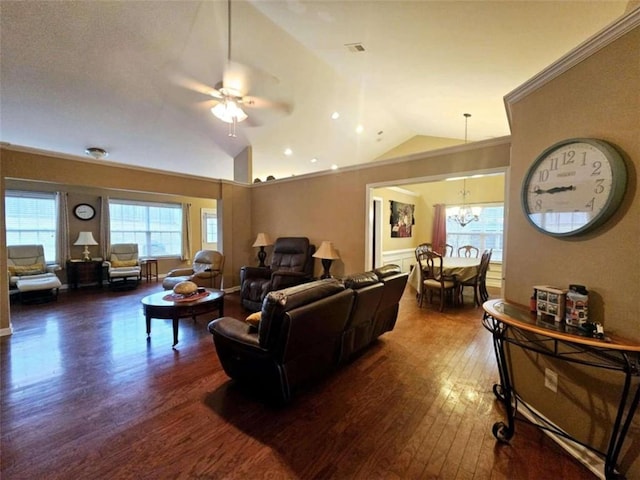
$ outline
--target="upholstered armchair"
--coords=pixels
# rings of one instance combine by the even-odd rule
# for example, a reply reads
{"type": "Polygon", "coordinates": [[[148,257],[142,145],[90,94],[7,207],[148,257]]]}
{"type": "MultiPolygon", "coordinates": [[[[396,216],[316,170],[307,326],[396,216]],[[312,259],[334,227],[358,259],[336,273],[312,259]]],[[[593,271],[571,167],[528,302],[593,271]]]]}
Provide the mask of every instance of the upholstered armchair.
{"type": "Polygon", "coordinates": [[[175,285],[183,281],[190,281],[196,283],[199,287],[214,288],[220,288],[224,263],[224,257],[220,252],[211,250],[200,250],[195,254],[192,267],[186,268],[179,268],[169,271],[163,281],[163,289],[168,290],[172,289],[175,285]]]}
{"type": "Polygon", "coordinates": [[[111,285],[116,286],[131,286],[135,287],[141,280],[141,268],[138,253],[138,245],[135,243],[125,243],[121,244],[111,244],[109,260],[104,262],[108,270],[108,280],[111,285]],[[127,282],[133,279],[133,283],[127,282]]]}
{"type": "Polygon", "coordinates": [[[281,237],[275,241],[270,264],[267,268],[246,266],[241,268],[240,276],[241,288],[241,303],[247,310],[256,311],[261,309],[264,298],[270,291],[279,290],[307,282],[313,279],[314,260],[312,256],[315,251],[315,245],[310,244],[309,239],[305,237],[281,237]]]}
{"type": "Polygon", "coordinates": [[[51,293],[51,297],[55,298],[61,285],[60,281],[54,272],[60,269],[59,265],[49,264],[45,261],[44,248],[42,245],[18,245],[16,246],[7,246],[7,260],[9,284],[10,290],[19,290],[21,299],[28,293],[33,292],[37,294],[38,292],[51,293]]]}

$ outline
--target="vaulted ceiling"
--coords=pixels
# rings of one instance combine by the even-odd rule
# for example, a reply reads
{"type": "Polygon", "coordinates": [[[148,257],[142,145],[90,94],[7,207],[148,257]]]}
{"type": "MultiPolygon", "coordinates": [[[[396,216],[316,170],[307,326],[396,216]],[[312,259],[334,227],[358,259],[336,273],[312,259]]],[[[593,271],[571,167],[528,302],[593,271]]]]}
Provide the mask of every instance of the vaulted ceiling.
{"type": "Polygon", "coordinates": [[[434,148],[465,139],[465,113],[471,113],[466,130],[469,142],[510,134],[502,97],[623,14],[627,1],[379,1],[233,0],[231,4],[231,61],[242,66],[243,85],[256,102],[245,108],[250,119],[237,125],[236,137],[228,137],[229,127],[208,111],[215,101],[208,93],[224,76],[228,53],[228,4],[224,1],[53,1],[1,1],[0,8],[0,142],[86,158],[83,150],[94,145],[110,152],[104,161],[233,180],[233,158],[251,145],[254,177],[286,177],[374,161],[405,142],[418,138],[420,148],[434,148]]]}

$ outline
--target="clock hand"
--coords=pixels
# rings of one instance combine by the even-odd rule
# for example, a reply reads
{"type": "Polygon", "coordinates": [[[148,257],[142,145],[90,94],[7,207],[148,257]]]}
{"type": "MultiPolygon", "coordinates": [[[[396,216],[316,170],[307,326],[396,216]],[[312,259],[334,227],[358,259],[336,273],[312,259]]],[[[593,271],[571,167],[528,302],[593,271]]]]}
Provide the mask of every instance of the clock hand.
{"type": "Polygon", "coordinates": [[[554,187],[547,190],[543,190],[538,187],[536,187],[532,192],[538,195],[546,193],[551,194],[553,194],[565,191],[571,191],[576,190],[576,186],[571,185],[569,186],[554,187]]]}

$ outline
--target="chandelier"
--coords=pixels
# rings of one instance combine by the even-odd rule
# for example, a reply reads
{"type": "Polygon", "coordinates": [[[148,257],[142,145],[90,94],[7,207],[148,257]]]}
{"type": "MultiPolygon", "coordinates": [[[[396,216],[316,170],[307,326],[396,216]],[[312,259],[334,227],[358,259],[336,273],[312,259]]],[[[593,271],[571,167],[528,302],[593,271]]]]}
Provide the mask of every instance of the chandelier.
{"type": "Polygon", "coordinates": [[[454,221],[463,227],[472,222],[480,220],[481,208],[479,207],[472,207],[466,204],[466,196],[470,192],[466,190],[466,179],[463,180],[463,189],[461,192],[463,199],[463,205],[460,207],[453,207],[447,208],[448,219],[454,221]]]}
{"type": "MultiPolygon", "coordinates": [[[[481,213],[481,207],[471,207],[466,204],[466,197],[470,192],[466,188],[466,177],[463,181],[463,189],[461,192],[463,200],[461,207],[453,207],[447,208],[448,219],[456,222],[462,227],[474,221],[478,221],[481,213]]],[[[465,121],[465,136],[464,134],[465,145],[467,142],[468,124],[468,120],[471,115],[470,113],[464,113],[465,121]]]]}

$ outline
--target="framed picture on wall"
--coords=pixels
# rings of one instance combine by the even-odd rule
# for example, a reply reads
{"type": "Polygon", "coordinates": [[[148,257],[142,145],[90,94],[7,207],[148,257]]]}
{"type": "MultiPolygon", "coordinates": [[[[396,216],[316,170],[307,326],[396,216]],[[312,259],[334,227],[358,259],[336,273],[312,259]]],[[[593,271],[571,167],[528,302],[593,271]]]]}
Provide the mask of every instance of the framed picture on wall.
{"type": "Polygon", "coordinates": [[[414,216],[414,210],[415,206],[412,204],[407,204],[391,200],[390,203],[390,212],[391,238],[412,237],[412,228],[415,223],[414,216]]]}

